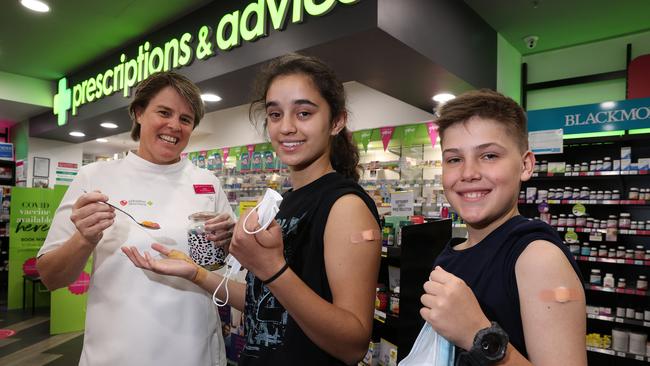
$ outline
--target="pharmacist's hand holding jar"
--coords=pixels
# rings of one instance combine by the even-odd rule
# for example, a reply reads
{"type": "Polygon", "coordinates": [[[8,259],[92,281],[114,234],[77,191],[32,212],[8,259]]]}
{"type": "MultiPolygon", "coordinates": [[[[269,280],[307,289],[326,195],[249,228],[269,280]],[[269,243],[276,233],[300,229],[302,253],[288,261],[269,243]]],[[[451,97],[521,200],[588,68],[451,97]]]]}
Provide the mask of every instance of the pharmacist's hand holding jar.
{"type": "Polygon", "coordinates": [[[114,223],[115,213],[113,208],[103,202],[109,201],[107,196],[98,191],[82,194],[76,201],[73,206],[70,219],[74,224],[79,235],[83,238],[85,242],[93,247],[103,238],[103,231],[110,227],[114,223]]]}
{"type": "Polygon", "coordinates": [[[251,213],[247,220],[240,219],[235,228],[232,240],[230,246],[230,253],[241,263],[242,267],[250,271],[260,280],[266,281],[280,271],[285,266],[286,262],[284,255],[284,244],[280,225],[274,219],[266,229],[254,234],[247,234],[244,230],[244,223],[248,232],[256,231],[259,228],[257,212],[252,212],[248,211],[240,217],[246,217],[251,213]]]}

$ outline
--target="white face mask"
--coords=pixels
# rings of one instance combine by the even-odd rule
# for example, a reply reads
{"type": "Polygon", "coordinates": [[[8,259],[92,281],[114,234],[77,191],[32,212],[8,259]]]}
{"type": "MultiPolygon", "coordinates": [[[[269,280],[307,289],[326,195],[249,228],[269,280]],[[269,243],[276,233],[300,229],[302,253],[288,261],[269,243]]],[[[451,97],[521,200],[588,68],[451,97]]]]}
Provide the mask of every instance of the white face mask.
{"type": "Polygon", "coordinates": [[[425,323],[418,336],[409,354],[399,364],[399,366],[453,366],[455,349],[453,344],[437,333],[433,329],[429,323],[425,323]]]}
{"type": "Polygon", "coordinates": [[[268,188],[267,189],[262,199],[255,208],[248,213],[244,220],[243,228],[245,233],[252,235],[260,232],[266,229],[274,219],[278,211],[283,198],[280,194],[272,189],[268,188]],[[257,209],[258,221],[260,228],[254,231],[248,231],[246,227],[246,223],[251,214],[257,209]]]}
{"type": "MultiPolygon", "coordinates": [[[[268,188],[267,189],[262,199],[254,209],[250,211],[244,219],[243,228],[245,233],[252,235],[260,232],[268,227],[274,219],[279,209],[280,204],[283,198],[280,194],[272,189],[268,188]],[[259,229],[252,231],[248,231],[246,228],[246,223],[251,214],[251,213],[257,209],[259,229]]],[[[230,254],[226,264],[228,268],[221,281],[215,290],[212,297],[213,301],[217,306],[221,307],[226,305],[229,299],[229,293],[227,283],[232,275],[238,273],[241,268],[241,265],[235,257],[230,254]],[[225,283],[226,298],[222,301],[216,297],[218,291],[225,283]]]]}

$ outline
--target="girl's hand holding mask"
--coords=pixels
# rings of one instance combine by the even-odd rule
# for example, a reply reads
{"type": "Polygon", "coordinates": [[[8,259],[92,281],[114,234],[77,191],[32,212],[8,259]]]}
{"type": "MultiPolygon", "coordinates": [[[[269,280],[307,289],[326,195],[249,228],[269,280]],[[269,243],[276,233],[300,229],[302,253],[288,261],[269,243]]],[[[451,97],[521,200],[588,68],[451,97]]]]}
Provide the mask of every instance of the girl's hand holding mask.
{"type": "Polygon", "coordinates": [[[230,246],[230,253],[240,262],[242,266],[250,271],[258,278],[262,280],[266,280],[278,272],[286,263],[284,256],[284,247],[281,227],[274,219],[267,228],[255,234],[247,234],[244,230],[244,224],[247,224],[246,231],[253,232],[259,228],[257,213],[249,210],[240,217],[246,217],[250,212],[250,217],[246,220],[240,219],[235,227],[233,237],[230,246]]]}

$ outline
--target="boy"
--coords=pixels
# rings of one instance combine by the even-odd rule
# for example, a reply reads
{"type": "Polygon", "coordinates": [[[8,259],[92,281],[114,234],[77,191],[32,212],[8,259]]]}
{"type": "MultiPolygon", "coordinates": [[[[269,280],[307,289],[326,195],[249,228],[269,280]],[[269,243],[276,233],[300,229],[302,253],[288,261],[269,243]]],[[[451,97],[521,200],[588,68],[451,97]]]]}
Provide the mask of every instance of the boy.
{"type": "Polygon", "coordinates": [[[523,110],[511,99],[490,90],[471,91],[449,102],[441,108],[438,124],[443,156],[443,188],[448,201],[467,224],[468,239],[453,238],[437,259],[421,300],[423,304],[421,315],[439,333],[463,350],[457,357],[460,365],[586,365],[585,326],[585,300],[578,267],[555,230],[541,221],[526,219],[519,215],[517,203],[521,182],[530,179],[536,158],[528,148],[526,118],[523,110]]]}

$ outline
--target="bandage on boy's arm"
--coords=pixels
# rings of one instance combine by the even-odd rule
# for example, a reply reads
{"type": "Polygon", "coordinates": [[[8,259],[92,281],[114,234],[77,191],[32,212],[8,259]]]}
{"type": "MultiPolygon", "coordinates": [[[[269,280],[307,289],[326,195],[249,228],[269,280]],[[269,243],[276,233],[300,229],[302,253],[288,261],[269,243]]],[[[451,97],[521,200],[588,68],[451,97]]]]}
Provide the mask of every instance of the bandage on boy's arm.
{"type": "Polygon", "coordinates": [[[196,268],[196,273],[191,280],[194,283],[200,285],[201,282],[206,279],[208,275],[208,271],[202,267],[196,264],[188,255],[183,252],[174,249],[168,253],[167,257],[173,259],[178,259],[186,262],[192,265],[196,268]]]}
{"type": "Polygon", "coordinates": [[[551,302],[566,303],[572,301],[576,301],[581,299],[581,289],[574,289],[560,286],[553,289],[546,289],[542,290],[539,294],[539,300],[546,302],[551,302]]]}
{"type": "Polygon", "coordinates": [[[360,232],[352,234],[350,238],[351,243],[357,243],[372,242],[376,241],[381,240],[381,234],[378,230],[374,229],[370,229],[368,230],[364,230],[360,232]]]}

